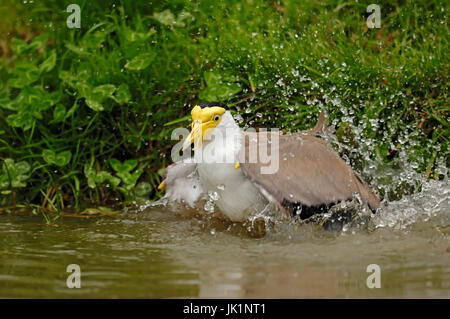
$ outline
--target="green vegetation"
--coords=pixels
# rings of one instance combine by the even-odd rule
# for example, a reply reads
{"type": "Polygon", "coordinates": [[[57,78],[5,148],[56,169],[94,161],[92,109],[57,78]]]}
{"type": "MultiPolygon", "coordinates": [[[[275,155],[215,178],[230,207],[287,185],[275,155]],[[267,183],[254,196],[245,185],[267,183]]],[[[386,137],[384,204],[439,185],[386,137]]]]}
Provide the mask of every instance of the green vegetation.
{"type": "MultiPolygon", "coordinates": [[[[317,1],[136,1],[95,2],[86,0],[17,2],[8,0],[0,6],[1,27],[0,54],[0,205],[11,210],[17,205],[30,205],[40,210],[80,209],[84,205],[110,205],[162,196],[157,189],[163,168],[170,164],[171,132],[176,126],[188,126],[190,108],[200,101],[220,100],[242,115],[242,126],[277,127],[292,131],[312,127],[320,110],[326,110],[337,128],[340,150],[370,180],[369,162],[396,168],[405,155],[415,171],[429,178],[442,178],[448,173],[440,169],[449,166],[448,148],[449,132],[449,54],[448,1],[429,0],[415,1],[379,1],[382,13],[381,29],[368,29],[366,7],[373,2],[317,1]],[[75,2],[81,6],[81,29],[66,28],[67,5],[75,2]]],[[[390,180],[375,183],[383,195],[395,189],[390,180]]]]}

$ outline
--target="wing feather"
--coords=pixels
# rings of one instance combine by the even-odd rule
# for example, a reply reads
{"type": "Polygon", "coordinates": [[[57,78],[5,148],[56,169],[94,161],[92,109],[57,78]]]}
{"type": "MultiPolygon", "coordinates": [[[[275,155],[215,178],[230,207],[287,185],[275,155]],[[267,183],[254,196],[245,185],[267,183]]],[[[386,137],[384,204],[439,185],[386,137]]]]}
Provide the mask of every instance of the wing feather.
{"type": "MultiPolygon", "coordinates": [[[[247,177],[275,199],[278,205],[286,210],[286,203],[297,203],[308,206],[318,206],[331,204],[352,198],[354,193],[359,193],[362,199],[367,202],[372,209],[379,208],[380,199],[351,167],[329,148],[323,140],[314,136],[306,134],[283,135],[279,136],[279,150],[278,154],[279,168],[274,174],[262,174],[260,169],[264,166],[259,160],[255,163],[250,163],[249,150],[256,147],[250,143],[257,143],[257,150],[267,140],[271,140],[270,133],[266,132],[258,133],[245,133],[243,147],[240,154],[240,166],[247,177]]],[[[267,154],[271,155],[270,147],[267,147],[267,154]]]]}

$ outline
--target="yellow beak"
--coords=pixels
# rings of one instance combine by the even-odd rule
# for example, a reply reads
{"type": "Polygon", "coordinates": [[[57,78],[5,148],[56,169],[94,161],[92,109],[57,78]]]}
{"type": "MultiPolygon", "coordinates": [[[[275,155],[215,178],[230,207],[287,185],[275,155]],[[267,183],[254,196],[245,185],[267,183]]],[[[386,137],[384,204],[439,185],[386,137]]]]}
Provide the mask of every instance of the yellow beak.
{"type": "Polygon", "coordinates": [[[192,124],[192,128],[190,134],[187,136],[183,145],[183,151],[187,149],[191,146],[192,143],[194,143],[194,147],[196,147],[201,148],[203,135],[203,133],[202,135],[204,123],[203,125],[201,121],[194,121],[192,124]]]}
{"type": "Polygon", "coordinates": [[[165,188],[165,180],[163,180],[159,185],[157,188],[159,190],[161,190],[165,188]]]}
{"type": "Polygon", "coordinates": [[[183,151],[189,148],[193,142],[195,148],[201,148],[203,139],[211,134],[212,130],[216,127],[218,123],[213,120],[214,115],[218,115],[222,116],[226,109],[219,107],[209,107],[202,109],[198,106],[195,106],[191,112],[193,123],[192,121],[191,131],[189,135],[187,136],[183,145],[183,151]]]}

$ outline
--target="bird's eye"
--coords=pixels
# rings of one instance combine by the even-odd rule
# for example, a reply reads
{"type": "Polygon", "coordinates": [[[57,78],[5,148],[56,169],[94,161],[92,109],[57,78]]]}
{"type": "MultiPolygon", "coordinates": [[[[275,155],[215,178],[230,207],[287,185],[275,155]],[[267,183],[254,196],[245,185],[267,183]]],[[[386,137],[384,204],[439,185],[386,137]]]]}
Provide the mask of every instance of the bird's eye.
{"type": "Polygon", "coordinates": [[[219,115],[215,115],[213,119],[214,121],[218,122],[220,120],[220,116],[219,115]]]}

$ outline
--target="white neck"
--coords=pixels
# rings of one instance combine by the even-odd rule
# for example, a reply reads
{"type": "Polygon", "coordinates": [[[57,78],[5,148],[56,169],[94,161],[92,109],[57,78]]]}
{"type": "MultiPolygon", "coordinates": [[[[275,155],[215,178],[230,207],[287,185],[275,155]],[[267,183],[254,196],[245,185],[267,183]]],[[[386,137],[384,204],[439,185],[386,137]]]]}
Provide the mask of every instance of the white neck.
{"type": "Polygon", "coordinates": [[[219,163],[226,163],[235,164],[242,145],[242,133],[240,128],[234,120],[230,112],[226,111],[223,115],[220,123],[213,129],[211,136],[203,141],[202,151],[203,155],[203,160],[211,159],[211,155],[213,154],[214,160],[219,163]],[[209,156],[207,159],[204,155],[209,156]]]}

